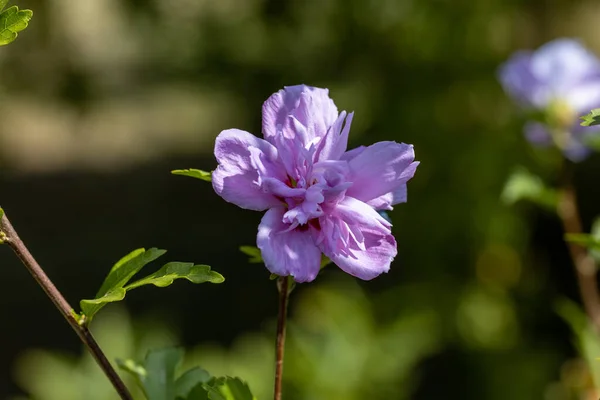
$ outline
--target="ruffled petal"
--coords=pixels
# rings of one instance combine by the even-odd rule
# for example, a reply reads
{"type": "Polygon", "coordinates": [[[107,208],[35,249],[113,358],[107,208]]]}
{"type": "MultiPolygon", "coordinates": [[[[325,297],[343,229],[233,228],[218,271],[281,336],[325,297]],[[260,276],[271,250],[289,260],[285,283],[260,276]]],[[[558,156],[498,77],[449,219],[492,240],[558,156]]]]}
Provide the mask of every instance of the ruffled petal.
{"type": "Polygon", "coordinates": [[[397,189],[394,192],[390,192],[369,201],[366,203],[376,210],[393,210],[393,206],[397,204],[407,202],[407,185],[403,184],[397,189]]]}
{"type": "Polygon", "coordinates": [[[390,229],[391,225],[370,206],[351,197],[347,197],[338,204],[336,211],[337,222],[331,219],[320,224],[322,230],[333,230],[329,232],[319,232],[326,238],[320,242],[320,247],[325,255],[340,268],[349,274],[364,280],[369,280],[389,271],[391,263],[397,253],[397,245],[390,229]],[[332,241],[328,236],[332,236],[336,240],[332,241]],[[345,244],[346,248],[341,247],[345,244]]]}
{"type": "Polygon", "coordinates": [[[315,244],[309,231],[305,229],[295,229],[289,230],[289,225],[283,223],[282,219],[285,212],[285,208],[272,208],[265,213],[258,228],[257,246],[260,250],[267,269],[272,273],[282,276],[292,275],[297,282],[309,282],[315,279],[320,270],[321,251],[315,244]]]}
{"type": "Polygon", "coordinates": [[[284,88],[267,99],[262,107],[263,118],[262,125],[264,138],[274,144],[276,135],[281,134],[288,138],[292,138],[298,135],[303,135],[302,144],[307,145],[316,138],[325,136],[329,127],[338,119],[338,112],[333,100],[329,98],[328,89],[315,88],[304,85],[298,85],[284,88]],[[298,124],[303,125],[302,129],[298,129],[298,124]]]}
{"type": "Polygon", "coordinates": [[[359,154],[348,161],[350,169],[349,181],[354,183],[347,191],[347,195],[355,198],[364,202],[368,202],[381,196],[401,190],[408,180],[412,178],[419,163],[414,161],[414,153],[413,146],[408,144],[392,142],[379,142],[366,148],[359,154]]]}
{"type": "Polygon", "coordinates": [[[346,116],[346,112],[342,111],[323,139],[319,143],[315,158],[320,161],[329,160],[338,160],[344,153],[347,147],[350,128],[353,117],[353,113],[351,113],[346,116]]]}
{"type": "Polygon", "coordinates": [[[283,167],[278,165],[276,148],[269,143],[247,132],[231,128],[220,133],[216,139],[214,152],[219,165],[212,175],[212,184],[215,192],[227,201],[246,209],[262,211],[275,206],[281,203],[274,195],[267,193],[261,188],[260,175],[272,175],[276,177],[280,176],[280,170],[284,171],[283,167]]]}

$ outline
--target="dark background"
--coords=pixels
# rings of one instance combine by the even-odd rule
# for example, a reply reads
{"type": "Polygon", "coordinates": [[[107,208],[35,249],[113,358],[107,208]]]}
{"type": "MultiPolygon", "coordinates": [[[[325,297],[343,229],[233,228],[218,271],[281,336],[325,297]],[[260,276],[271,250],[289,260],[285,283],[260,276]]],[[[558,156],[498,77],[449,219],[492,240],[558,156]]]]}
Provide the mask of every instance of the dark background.
{"type": "MultiPolygon", "coordinates": [[[[227,277],[223,285],[176,283],[168,289],[142,288],[130,294],[122,306],[109,306],[92,327],[111,358],[141,358],[149,347],[179,343],[189,349],[186,364],[200,364],[215,373],[242,375],[262,400],[271,396],[276,291],[264,266],[249,263],[237,247],[254,244],[260,215],[223,202],[206,182],[170,175],[172,168],[215,168],[211,145],[220,130],[235,127],[260,135],[261,102],[283,86],[304,83],[328,88],[340,110],[355,111],[350,147],[386,139],[413,143],[421,165],[409,186],[409,201],[391,212],[400,252],[389,274],[370,282],[357,282],[331,266],[313,283],[300,286],[293,294],[286,369],[286,399],[385,399],[570,400],[586,390],[590,380],[572,345],[570,329],[555,312],[554,302],[565,296],[578,301],[577,290],[559,225],[553,215],[526,204],[507,206],[499,200],[505,181],[519,164],[552,180],[552,155],[531,149],[520,134],[523,121],[496,81],[497,67],[517,49],[536,47],[559,36],[577,37],[600,53],[600,6],[593,1],[457,0],[175,0],[169,2],[145,0],[21,0],[17,5],[35,11],[29,28],[14,43],[0,49],[0,204],[50,277],[75,307],[80,299],[93,296],[111,265],[134,248],[154,246],[170,250],[162,259],[206,263],[227,277]]],[[[35,400],[114,399],[107,384],[83,352],[76,337],[8,248],[0,248],[0,398],[28,395],[35,400]]],[[[598,213],[600,157],[595,155],[576,167],[575,179],[586,228],[598,213]]]]}

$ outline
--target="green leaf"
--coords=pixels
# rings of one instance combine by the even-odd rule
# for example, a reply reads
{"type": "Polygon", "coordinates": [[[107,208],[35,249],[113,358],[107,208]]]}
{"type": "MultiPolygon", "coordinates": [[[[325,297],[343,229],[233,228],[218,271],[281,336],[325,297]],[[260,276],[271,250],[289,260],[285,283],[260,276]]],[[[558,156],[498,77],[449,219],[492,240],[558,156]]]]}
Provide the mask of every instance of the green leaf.
{"type": "Polygon", "coordinates": [[[249,256],[248,262],[251,263],[262,263],[263,261],[260,249],[254,246],[241,246],[239,249],[241,252],[249,256]]]}
{"type": "Polygon", "coordinates": [[[582,126],[592,126],[599,125],[600,123],[600,108],[595,109],[591,110],[591,112],[584,116],[583,115],[580,119],[584,122],[580,122],[582,126]]]}
{"type": "Polygon", "coordinates": [[[179,348],[169,348],[150,351],[147,355],[144,364],[147,374],[143,382],[145,392],[148,400],[171,400],[175,399],[176,391],[176,384],[175,373],[183,358],[183,350],[179,348]]]}
{"type": "Polygon", "coordinates": [[[130,290],[142,286],[151,284],[160,287],[165,287],[170,285],[177,279],[186,279],[195,284],[208,282],[213,283],[223,283],[224,277],[216,271],[211,271],[211,267],[207,265],[195,265],[192,263],[170,262],[154,273],[131,284],[125,287],[125,290],[130,290]]]}
{"type": "Polygon", "coordinates": [[[559,196],[556,190],[546,187],[541,178],[531,173],[521,166],[511,174],[504,187],[501,197],[502,201],[507,204],[512,204],[524,200],[532,202],[552,211],[556,210],[559,196]]]}
{"type": "Polygon", "coordinates": [[[120,301],[124,299],[128,291],[145,285],[153,285],[159,287],[165,287],[171,285],[176,279],[185,279],[196,284],[208,282],[217,284],[224,282],[224,277],[216,271],[212,271],[210,266],[204,265],[196,265],[192,263],[174,262],[167,263],[157,271],[132,283],[128,284],[132,277],[141,270],[144,266],[162,256],[166,251],[153,248],[147,251],[143,249],[138,249],[121,259],[111,270],[98,293],[94,299],[87,299],[80,302],[82,312],[85,316],[84,323],[89,324],[96,313],[108,303],[120,301]]]}
{"type": "Polygon", "coordinates": [[[118,359],[116,360],[118,367],[125,371],[134,377],[139,387],[143,389],[145,394],[145,390],[143,382],[145,381],[147,374],[146,369],[141,365],[130,359],[124,360],[118,359]]]}
{"type": "Polygon", "coordinates": [[[176,397],[187,399],[190,394],[191,394],[192,390],[203,383],[207,383],[211,378],[210,374],[205,370],[199,367],[197,367],[188,371],[181,376],[176,380],[176,397]]]}
{"type": "Polygon", "coordinates": [[[4,212],[2,208],[0,208],[0,219],[2,219],[4,215],[4,212]]]}
{"type": "MultiPolygon", "coordinates": [[[[18,33],[26,28],[33,15],[32,10],[19,10],[17,6],[12,6],[0,13],[0,45],[5,45],[10,43],[16,39],[18,35],[18,33]]],[[[2,7],[6,5],[6,1],[2,0],[2,7]]]]}
{"type": "Polygon", "coordinates": [[[593,327],[589,322],[588,318],[581,310],[578,305],[570,300],[564,299],[556,303],[556,311],[570,326],[574,335],[575,343],[581,356],[585,359],[589,367],[596,388],[600,387],[600,362],[597,357],[600,357],[600,340],[593,327]]]}
{"type": "Polygon", "coordinates": [[[4,9],[8,2],[8,0],[0,0],[0,12],[4,9]]]}
{"type": "Polygon", "coordinates": [[[210,400],[256,400],[256,397],[253,396],[249,388],[247,383],[236,377],[221,377],[209,382],[209,387],[208,391],[210,400]]]}
{"type": "Polygon", "coordinates": [[[565,240],[569,242],[577,244],[584,247],[588,249],[590,255],[598,262],[600,262],[600,217],[597,217],[594,221],[592,225],[590,234],[565,234],[565,240]]]}
{"type": "Polygon", "coordinates": [[[117,262],[112,268],[94,299],[81,301],[80,306],[87,319],[87,323],[90,323],[95,314],[105,305],[110,302],[121,301],[125,296],[125,291],[123,288],[132,277],[146,265],[166,253],[166,251],[153,248],[146,250],[142,248],[132,252],[117,262]]]}
{"type": "Polygon", "coordinates": [[[212,181],[212,173],[210,172],[205,171],[197,169],[181,169],[179,170],[175,170],[171,171],[172,174],[186,176],[210,182],[212,181]]]}

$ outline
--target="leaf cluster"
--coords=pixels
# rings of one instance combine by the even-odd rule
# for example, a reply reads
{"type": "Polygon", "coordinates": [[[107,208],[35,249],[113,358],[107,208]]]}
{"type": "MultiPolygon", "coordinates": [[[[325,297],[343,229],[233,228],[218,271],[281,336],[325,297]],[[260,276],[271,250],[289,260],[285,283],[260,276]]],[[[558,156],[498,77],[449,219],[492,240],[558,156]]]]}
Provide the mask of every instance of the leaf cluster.
{"type": "Polygon", "coordinates": [[[199,367],[193,368],[178,376],[177,371],[183,359],[183,350],[179,348],[168,348],[150,351],[141,365],[132,360],[118,360],[119,367],[133,376],[148,400],[256,400],[246,383],[239,378],[226,376],[222,377],[213,377],[206,371],[199,367]]]}

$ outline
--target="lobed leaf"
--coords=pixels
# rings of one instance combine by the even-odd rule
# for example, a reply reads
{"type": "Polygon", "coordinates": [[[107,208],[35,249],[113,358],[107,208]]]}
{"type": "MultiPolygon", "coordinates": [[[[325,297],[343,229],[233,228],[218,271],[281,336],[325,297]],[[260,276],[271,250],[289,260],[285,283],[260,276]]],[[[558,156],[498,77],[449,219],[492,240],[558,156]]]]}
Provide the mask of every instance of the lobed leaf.
{"type": "Polygon", "coordinates": [[[177,279],[186,279],[193,283],[221,283],[225,280],[223,276],[206,265],[196,265],[192,263],[172,262],[166,264],[157,271],[132,283],[128,284],[131,279],[146,265],[163,255],[167,251],[154,248],[148,250],[137,249],[118,261],[112,268],[94,299],[81,300],[80,305],[83,315],[78,316],[81,323],[89,324],[93,318],[106,304],[123,300],[128,291],[145,285],[153,285],[159,287],[165,287],[170,285],[177,279]]]}
{"type": "Polygon", "coordinates": [[[178,170],[175,170],[171,171],[172,174],[186,176],[210,182],[212,181],[212,172],[209,172],[197,169],[182,169],[178,170]]]}
{"type": "Polygon", "coordinates": [[[591,126],[600,125],[600,108],[595,109],[591,110],[591,112],[586,115],[585,115],[580,118],[583,122],[581,122],[581,126],[591,126]]]}
{"type": "Polygon", "coordinates": [[[213,283],[223,283],[224,277],[216,271],[211,271],[211,267],[207,265],[194,265],[193,263],[171,262],[162,267],[160,270],[127,286],[125,290],[133,289],[142,286],[151,284],[160,287],[165,287],[170,285],[177,279],[186,279],[195,284],[208,282],[213,283]]]}
{"type": "MultiPolygon", "coordinates": [[[[33,15],[32,11],[27,9],[25,10],[19,10],[17,6],[12,6],[0,13],[0,46],[8,44],[15,40],[17,37],[19,32],[26,28],[33,15]]],[[[0,3],[0,9],[4,7],[8,1],[2,0],[0,3]]]]}

